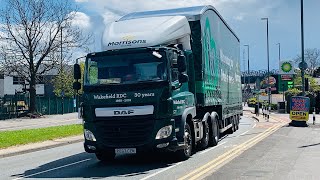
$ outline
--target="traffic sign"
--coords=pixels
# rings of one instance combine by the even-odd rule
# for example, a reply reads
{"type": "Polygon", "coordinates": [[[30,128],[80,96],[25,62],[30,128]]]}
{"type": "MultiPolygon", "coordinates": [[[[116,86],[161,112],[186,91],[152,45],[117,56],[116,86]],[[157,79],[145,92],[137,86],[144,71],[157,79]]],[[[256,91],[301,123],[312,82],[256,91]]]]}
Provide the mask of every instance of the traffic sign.
{"type": "Polygon", "coordinates": [[[290,119],[294,121],[307,121],[309,120],[309,116],[310,100],[308,97],[296,96],[295,96],[291,98],[290,119]]]}

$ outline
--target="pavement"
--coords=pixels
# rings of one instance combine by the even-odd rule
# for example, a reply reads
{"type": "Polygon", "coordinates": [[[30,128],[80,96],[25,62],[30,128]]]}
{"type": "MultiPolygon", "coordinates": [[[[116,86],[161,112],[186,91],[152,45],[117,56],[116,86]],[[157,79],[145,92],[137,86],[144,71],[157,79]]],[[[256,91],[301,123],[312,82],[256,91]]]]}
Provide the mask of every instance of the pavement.
{"type": "Polygon", "coordinates": [[[4,120],[0,120],[0,131],[16,130],[27,129],[31,129],[48,127],[65,125],[76,124],[81,124],[81,119],[78,118],[78,113],[68,113],[70,114],[58,115],[46,115],[40,118],[33,119],[29,118],[20,118],[4,120]]]}

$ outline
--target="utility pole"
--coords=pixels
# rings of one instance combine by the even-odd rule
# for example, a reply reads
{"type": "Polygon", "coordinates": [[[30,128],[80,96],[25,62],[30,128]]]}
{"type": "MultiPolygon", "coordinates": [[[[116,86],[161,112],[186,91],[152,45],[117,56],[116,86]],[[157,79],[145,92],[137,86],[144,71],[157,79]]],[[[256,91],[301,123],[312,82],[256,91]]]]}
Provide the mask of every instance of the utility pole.
{"type": "Polygon", "coordinates": [[[279,66],[280,68],[281,55],[281,44],[279,43],[277,43],[278,47],[278,56],[279,62],[279,66]]]}
{"type": "Polygon", "coordinates": [[[303,16],[304,12],[303,4],[303,0],[301,0],[301,54],[302,60],[301,65],[300,69],[301,68],[302,85],[302,92],[304,97],[305,95],[305,71],[304,73],[306,66],[305,68],[304,46],[304,20],[303,16]]]}
{"type": "Polygon", "coordinates": [[[269,55],[269,27],[268,18],[261,18],[261,20],[266,20],[267,24],[267,55],[268,71],[268,76],[267,74],[268,78],[268,99],[269,109],[270,107],[271,98],[271,94],[270,79],[270,70],[269,55]]]}
{"type": "MultiPolygon", "coordinates": [[[[62,43],[63,45],[63,40],[62,25],[61,28],[61,52],[60,57],[61,55],[60,59],[61,57],[61,63],[60,72],[60,76],[63,77],[63,48],[62,43]]],[[[62,116],[64,113],[64,86],[61,93],[61,98],[62,96],[61,100],[62,110],[62,116]]]]}
{"type": "Polygon", "coordinates": [[[246,65],[245,60],[245,50],[243,50],[243,61],[244,75],[244,87],[246,87],[246,73],[245,75],[246,71],[246,68],[245,63],[246,65]]]}
{"type": "Polygon", "coordinates": [[[250,54],[249,49],[249,45],[243,45],[247,47],[247,54],[248,58],[247,56],[248,64],[248,82],[250,88],[250,62],[249,55],[250,57],[249,52],[250,54]]]}

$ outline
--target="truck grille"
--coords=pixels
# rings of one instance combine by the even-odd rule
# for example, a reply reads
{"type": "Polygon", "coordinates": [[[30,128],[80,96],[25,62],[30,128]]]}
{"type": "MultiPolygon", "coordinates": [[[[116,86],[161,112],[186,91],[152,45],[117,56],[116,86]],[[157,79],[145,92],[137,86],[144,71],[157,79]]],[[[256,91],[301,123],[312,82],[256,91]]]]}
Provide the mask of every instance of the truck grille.
{"type": "Polygon", "coordinates": [[[154,126],[155,121],[151,119],[140,118],[142,119],[129,119],[123,118],[125,119],[115,119],[111,120],[107,119],[103,120],[99,120],[96,125],[97,133],[97,141],[101,146],[116,147],[129,147],[142,145],[146,143],[150,140],[154,126]]]}

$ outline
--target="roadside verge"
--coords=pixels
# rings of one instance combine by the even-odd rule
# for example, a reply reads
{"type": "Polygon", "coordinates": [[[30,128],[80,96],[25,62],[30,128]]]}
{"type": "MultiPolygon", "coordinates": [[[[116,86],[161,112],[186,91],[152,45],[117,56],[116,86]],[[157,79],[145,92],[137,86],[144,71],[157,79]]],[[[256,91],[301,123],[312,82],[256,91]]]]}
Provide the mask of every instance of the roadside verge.
{"type": "Polygon", "coordinates": [[[66,145],[83,141],[83,135],[77,135],[79,136],[75,136],[58,139],[45,141],[43,142],[35,143],[24,145],[11,147],[4,149],[0,149],[0,158],[3,158],[18,155],[33,152],[48,149],[66,145]]]}

